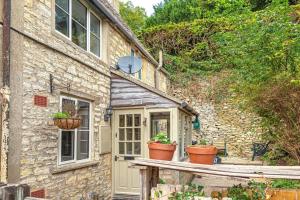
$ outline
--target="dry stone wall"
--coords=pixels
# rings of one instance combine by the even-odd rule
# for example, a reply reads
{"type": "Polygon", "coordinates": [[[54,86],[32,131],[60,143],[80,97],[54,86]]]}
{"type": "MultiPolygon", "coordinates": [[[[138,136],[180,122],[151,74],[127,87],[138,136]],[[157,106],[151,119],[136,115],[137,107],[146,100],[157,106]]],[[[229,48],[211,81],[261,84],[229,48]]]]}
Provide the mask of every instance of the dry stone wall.
{"type": "Polygon", "coordinates": [[[188,87],[178,87],[178,86],[171,88],[171,93],[181,99],[186,101],[196,109],[200,113],[201,129],[200,131],[194,131],[193,137],[195,141],[201,138],[208,140],[210,142],[217,142],[226,140],[228,149],[229,156],[235,157],[250,158],[252,154],[252,150],[251,150],[253,142],[257,142],[261,141],[261,137],[262,130],[260,124],[261,119],[259,117],[252,113],[241,110],[233,100],[233,98],[228,98],[220,103],[218,103],[211,97],[211,93],[215,85],[215,77],[206,78],[191,81],[193,82],[188,87]]]}

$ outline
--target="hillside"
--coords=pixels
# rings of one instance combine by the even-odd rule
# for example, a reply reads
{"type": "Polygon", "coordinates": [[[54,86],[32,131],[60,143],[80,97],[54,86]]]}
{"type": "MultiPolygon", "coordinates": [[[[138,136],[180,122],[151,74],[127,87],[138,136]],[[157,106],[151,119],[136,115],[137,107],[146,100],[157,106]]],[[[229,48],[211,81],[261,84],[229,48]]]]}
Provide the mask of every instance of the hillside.
{"type": "MultiPolygon", "coordinates": [[[[286,164],[300,163],[300,76],[299,72],[300,66],[300,7],[296,1],[269,1],[262,5],[258,3],[249,3],[243,0],[231,2],[227,1],[166,0],[163,4],[156,6],[154,15],[146,19],[142,29],[136,31],[140,38],[153,54],[157,56],[157,50],[162,49],[165,55],[164,66],[170,73],[176,89],[173,93],[179,95],[185,93],[184,97],[194,105],[199,105],[199,109],[206,114],[201,116],[206,124],[216,123],[220,122],[219,129],[215,131],[203,128],[206,132],[206,136],[229,129],[227,137],[237,132],[235,140],[239,147],[243,147],[243,141],[248,140],[249,149],[258,134],[264,142],[271,141],[271,151],[267,154],[266,158],[275,164],[279,162],[286,164]],[[212,112],[207,110],[207,105],[213,105],[214,110],[219,110],[216,114],[221,120],[215,119],[211,120],[207,119],[212,112]],[[246,119],[239,121],[242,114],[246,119]],[[238,142],[239,136],[242,141],[238,142]],[[254,126],[251,121],[255,121],[254,126]]],[[[238,156],[243,156],[243,152],[238,156]]]]}

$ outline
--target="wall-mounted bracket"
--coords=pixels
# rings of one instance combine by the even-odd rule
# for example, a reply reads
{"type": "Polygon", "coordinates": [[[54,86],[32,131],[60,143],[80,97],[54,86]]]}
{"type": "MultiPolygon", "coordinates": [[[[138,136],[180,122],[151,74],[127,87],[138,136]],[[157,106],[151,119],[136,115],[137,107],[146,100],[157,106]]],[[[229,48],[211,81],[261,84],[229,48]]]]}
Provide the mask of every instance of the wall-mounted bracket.
{"type": "Polygon", "coordinates": [[[51,73],[49,78],[50,84],[50,91],[51,95],[54,91],[54,90],[59,89],[67,89],[67,91],[70,91],[71,89],[71,84],[69,83],[65,84],[62,86],[55,86],[54,81],[55,78],[51,73]]]}

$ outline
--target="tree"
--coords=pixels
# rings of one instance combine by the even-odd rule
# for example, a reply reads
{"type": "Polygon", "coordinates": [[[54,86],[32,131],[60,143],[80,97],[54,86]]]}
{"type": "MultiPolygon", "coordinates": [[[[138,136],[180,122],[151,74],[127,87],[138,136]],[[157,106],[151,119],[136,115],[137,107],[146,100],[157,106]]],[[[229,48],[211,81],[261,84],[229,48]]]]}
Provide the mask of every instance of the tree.
{"type": "Polygon", "coordinates": [[[146,12],[144,8],[138,6],[134,6],[132,2],[130,1],[125,2],[127,3],[120,2],[120,14],[124,20],[133,31],[133,32],[137,33],[139,31],[144,27],[146,18],[147,18],[146,12]]]}
{"type": "Polygon", "coordinates": [[[149,27],[157,25],[165,24],[170,23],[177,23],[187,21],[191,21],[197,19],[216,17],[223,15],[238,13],[248,10],[249,6],[248,5],[248,1],[242,0],[233,0],[235,1],[229,0],[164,0],[164,1],[154,6],[154,14],[146,20],[146,26],[149,27]]]}

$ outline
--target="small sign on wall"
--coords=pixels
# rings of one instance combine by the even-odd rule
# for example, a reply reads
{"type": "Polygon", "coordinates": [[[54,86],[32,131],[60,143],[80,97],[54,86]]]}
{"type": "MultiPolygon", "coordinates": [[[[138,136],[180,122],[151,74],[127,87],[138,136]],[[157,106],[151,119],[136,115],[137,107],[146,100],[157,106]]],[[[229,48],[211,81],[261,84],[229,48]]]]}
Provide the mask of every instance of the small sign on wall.
{"type": "Polygon", "coordinates": [[[43,107],[47,107],[48,101],[47,97],[44,96],[34,95],[34,105],[37,106],[43,107]]]}
{"type": "Polygon", "coordinates": [[[39,189],[41,190],[32,191],[31,193],[31,197],[40,198],[45,198],[45,189],[39,189]]]}

